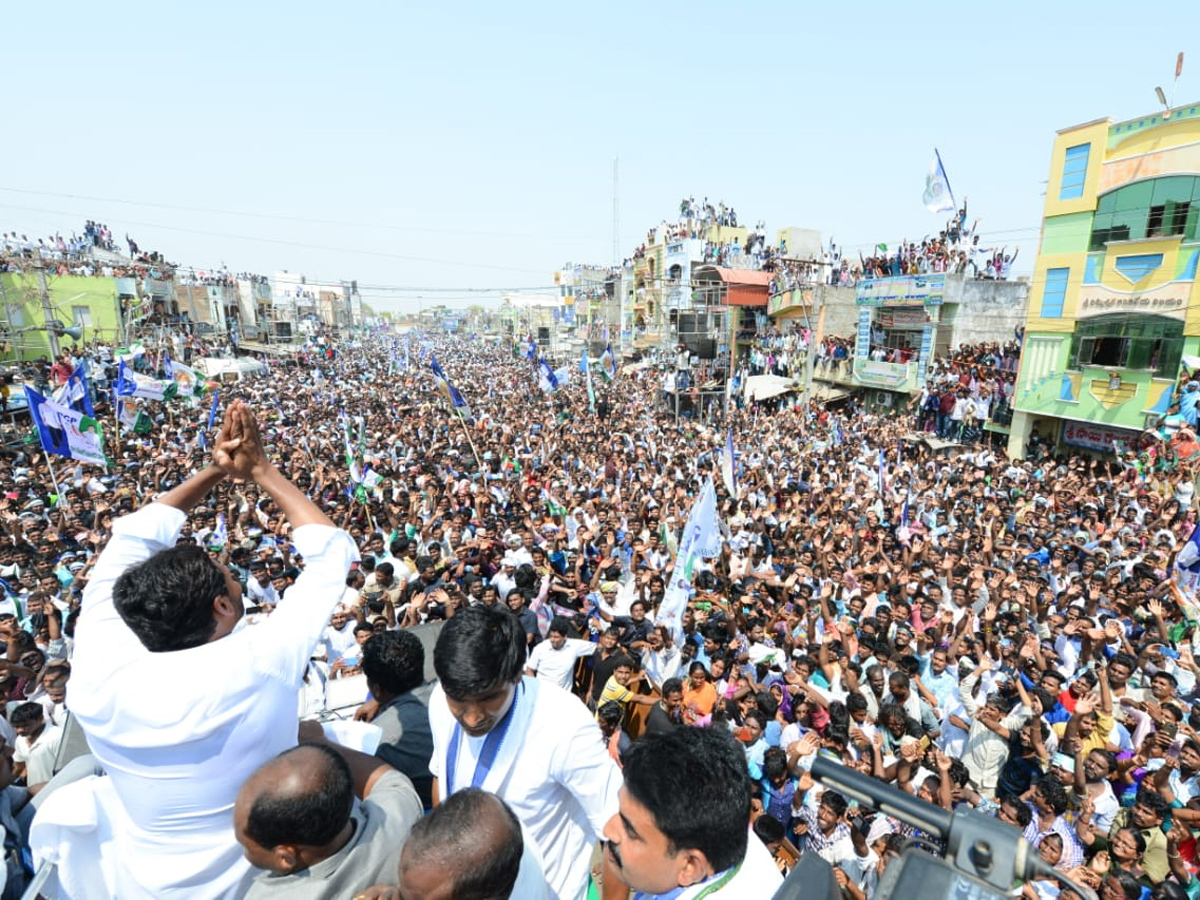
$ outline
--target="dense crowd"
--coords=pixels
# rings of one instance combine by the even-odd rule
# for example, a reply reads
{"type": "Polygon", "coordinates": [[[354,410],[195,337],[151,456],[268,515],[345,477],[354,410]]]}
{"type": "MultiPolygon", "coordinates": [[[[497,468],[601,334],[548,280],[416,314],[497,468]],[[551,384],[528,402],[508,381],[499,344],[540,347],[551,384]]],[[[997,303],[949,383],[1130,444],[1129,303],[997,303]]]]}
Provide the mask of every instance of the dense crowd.
{"type": "MultiPolygon", "coordinates": [[[[546,394],[530,361],[491,342],[414,342],[405,351],[386,335],[359,347],[310,348],[299,365],[221,390],[227,430],[206,432],[207,400],[157,410],[155,430],[108,442],[108,471],[54,459],[54,479],[36,445],[20,445],[0,463],[6,541],[0,549],[9,716],[0,722],[14,842],[28,838],[28,794],[45,795],[66,716],[78,713],[123,813],[139,820],[124,863],[151,894],[190,872],[188,832],[158,818],[154,765],[136,801],[124,795],[133,748],[159,747],[145,722],[170,714],[169,747],[218,726],[178,711],[144,679],[159,655],[115,643],[84,661],[91,591],[114,589],[103,551],[129,531],[120,518],[149,502],[149,514],[177,505],[155,546],[184,546],[229,568],[248,609],[232,636],[241,654],[263,652],[315,602],[324,616],[298,649],[304,712],[323,711],[335,686],[364,676],[373,699],[359,712],[383,732],[373,762],[314,734],[291,756],[253,751],[197,790],[225,812],[239,798],[224,844],[258,868],[233,868],[211,896],[291,889],[314,858],[308,896],[339,896],[411,876],[403,855],[435,852],[430,838],[460,806],[476,805],[460,827],[486,843],[514,813],[526,851],[505,843],[555,898],[581,896],[591,870],[603,871],[604,897],[625,882],[647,891],[615,787],[639,791],[647,769],[688,789],[688,775],[658,744],[680,730],[731,735],[742,765],[706,791],[747,797],[722,813],[723,836],[699,876],[679,870],[677,886],[714,883],[768,846],[782,869],[811,852],[833,864],[846,897],[867,898],[915,828],[817,784],[808,773],[816,756],[833,759],[946,808],[966,804],[1020,828],[1046,860],[1075,880],[1134,898],[1194,888],[1200,820],[1200,714],[1195,713],[1197,612],[1192,564],[1192,432],[1163,435],[1149,462],[1062,455],[1037,438],[1026,460],[974,448],[946,457],[911,439],[911,419],[782,404],[736,407],[712,425],[677,420],[661,402],[656,369],[594,382],[594,413],[582,373],[546,394]],[[523,760],[510,784],[477,784],[503,801],[493,809],[445,764],[460,723],[473,761],[506,714],[481,699],[496,676],[461,647],[511,630],[521,648],[513,663],[518,694],[540,689],[499,750],[523,760]],[[396,834],[361,846],[261,826],[281,771],[338,769],[347,759],[360,827],[396,834]],[[680,629],[654,624],[671,584],[684,525],[706,479],[714,478],[722,539],[717,555],[696,563],[680,629]],[[462,618],[457,637],[433,652],[442,686],[426,701],[409,631],[462,618]],[[138,708],[129,697],[110,724],[106,674],[128,654],[139,663],[138,708]],[[256,428],[273,467],[241,460],[233,430],[256,428]],[[311,537],[318,513],[327,533],[348,533],[355,564],[311,537]],[[455,413],[430,371],[432,353],[469,408],[455,413]],[[134,870],[166,834],[175,842],[149,875],[134,870]],[[728,431],[737,450],[733,493],[720,474],[728,431]],[[535,739],[544,704],[563,725],[535,739]],[[411,825],[432,804],[437,780],[446,810],[411,825]],[[609,841],[604,864],[588,862],[596,838],[609,841]],[[328,856],[291,854],[297,844],[324,846],[328,856]],[[553,756],[567,729],[574,755],[553,756]]],[[[1016,346],[963,347],[937,365],[971,396],[1008,382],[1016,346]]],[[[222,736],[241,735],[281,716],[261,697],[253,715],[222,736]]],[[[1061,885],[1047,879],[1026,884],[1028,896],[1054,897],[1061,885]]],[[[224,670],[198,677],[211,699],[224,670]]],[[[112,417],[98,393],[97,416],[112,417]]]]}

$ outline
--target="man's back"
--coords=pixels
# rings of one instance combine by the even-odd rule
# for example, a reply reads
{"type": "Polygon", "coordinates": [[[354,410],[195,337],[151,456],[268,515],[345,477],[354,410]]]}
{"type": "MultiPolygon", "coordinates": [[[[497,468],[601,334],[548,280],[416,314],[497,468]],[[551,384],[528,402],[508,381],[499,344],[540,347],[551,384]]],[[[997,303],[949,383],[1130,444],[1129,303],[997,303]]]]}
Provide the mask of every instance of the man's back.
{"type": "Polygon", "coordinates": [[[380,727],[383,733],[375,755],[409,777],[421,800],[424,809],[432,806],[432,776],[429,769],[429,762],[433,749],[428,709],[425,703],[412,692],[406,692],[381,707],[372,724],[380,727]]]}
{"type": "Polygon", "coordinates": [[[232,806],[241,783],[263,762],[297,743],[296,699],[306,662],[337,599],[355,549],[347,534],[319,524],[297,527],[293,540],[308,562],[305,573],[289,593],[289,601],[263,623],[186,650],[157,653],[149,651],[116,613],[111,587],[122,572],[172,544],[186,516],[179,509],[153,504],[118,521],[85,593],[77,635],[70,705],[120,801],[123,827],[116,834],[116,852],[130,896],[139,889],[155,897],[238,896],[251,872],[232,833],[232,806]]]}

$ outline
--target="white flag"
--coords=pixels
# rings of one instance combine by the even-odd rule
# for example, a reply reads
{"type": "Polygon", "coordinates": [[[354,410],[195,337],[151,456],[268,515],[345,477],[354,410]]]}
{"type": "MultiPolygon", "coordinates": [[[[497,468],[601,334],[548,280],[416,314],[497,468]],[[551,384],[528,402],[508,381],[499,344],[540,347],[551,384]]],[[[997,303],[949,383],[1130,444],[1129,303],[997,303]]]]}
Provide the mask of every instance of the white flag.
{"type": "Polygon", "coordinates": [[[721,550],[721,535],[717,518],[715,490],[710,476],[693,504],[679,548],[671,578],[656,618],[656,623],[677,631],[681,628],[682,614],[691,591],[691,581],[697,558],[718,556],[721,550]]]}
{"type": "Polygon", "coordinates": [[[953,211],[957,208],[940,155],[935,148],[935,159],[931,161],[929,173],[926,177],[925,188],[923,196],[923,203],[931,212],[938,213],[953,211]]]}

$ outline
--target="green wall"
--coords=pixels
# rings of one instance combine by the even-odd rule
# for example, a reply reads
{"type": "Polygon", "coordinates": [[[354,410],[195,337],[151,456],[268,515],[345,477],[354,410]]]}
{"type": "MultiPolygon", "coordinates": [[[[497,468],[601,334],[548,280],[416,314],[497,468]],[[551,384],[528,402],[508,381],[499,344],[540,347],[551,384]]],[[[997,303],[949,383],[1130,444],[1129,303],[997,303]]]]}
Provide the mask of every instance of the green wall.
{"type": "MultiPolygon", "coordinates": [[[[92,324],[84,326],[83,341],[102,340],[116,342],[119,334],[116,301],[116,283],[115,278],[47,275],[47,284],[54,316],[65,325],[74,324],[74,307],[88,307],[92,324]]],[[[39,280],[36,273],[7,273],[0,275],[0,330],[7,332],[24,327],[45,325],[45,316],[39,294],[39,280]]],[[[49,354],[49,341],[46,331],[34,330],[6,339],[0,359],[14,359],[18,352],[26,359],[49,354]]],[[[61,337],[59,345],[69,347],[73,341],[67,337],[61,337]]]]}
{"type": "Polygon", "coordinates": [[[1042,254],[1072,253],[1086,251],[1089,243],[1093,218],[1092,211],[1044,218],[1041,250],[1042,254]]]}

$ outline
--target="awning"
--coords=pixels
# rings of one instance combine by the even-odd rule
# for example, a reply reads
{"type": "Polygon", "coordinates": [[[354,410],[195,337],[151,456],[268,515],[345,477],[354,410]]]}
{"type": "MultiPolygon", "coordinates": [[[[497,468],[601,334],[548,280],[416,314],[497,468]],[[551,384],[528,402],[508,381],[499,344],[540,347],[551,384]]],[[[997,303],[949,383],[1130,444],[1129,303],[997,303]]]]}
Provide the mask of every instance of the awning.
{"type": "Polygon", "coordinates": [[[744,396],[751,401],[767,399],[796,390],[800,387],[794,379],[769,374],[748,377],[744,387],[744,396]]]}
{"type": "Polygon", "coordinates": [[[818,402],[828,403],[841,401],[849,397],[851,393],[844,389],[829,385],[822,384],[815,387],[812,392],[812,398],[818,402]]]}
{"type": "Polygon", "coordinates": [[[698,287],[702,287],[702,282],[719,282],[726,286],[724,293],[724,304],[734,306],[765,306],[769,298],[769,286],[772,279],[772,273],[755,270],[736,269],[708,265],[697,268],[693,276],[693,283],[698,287]]]}

